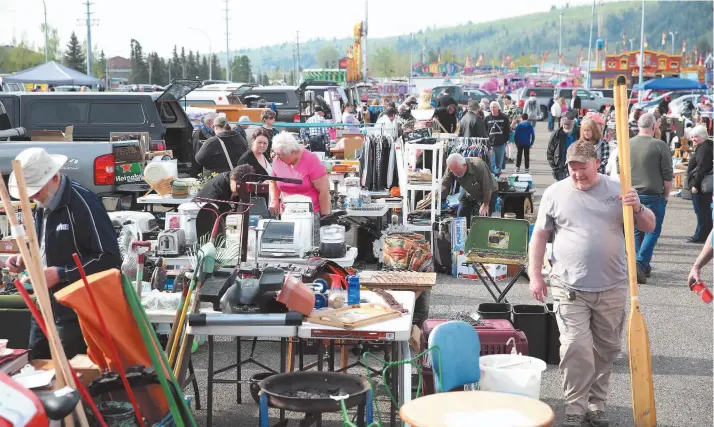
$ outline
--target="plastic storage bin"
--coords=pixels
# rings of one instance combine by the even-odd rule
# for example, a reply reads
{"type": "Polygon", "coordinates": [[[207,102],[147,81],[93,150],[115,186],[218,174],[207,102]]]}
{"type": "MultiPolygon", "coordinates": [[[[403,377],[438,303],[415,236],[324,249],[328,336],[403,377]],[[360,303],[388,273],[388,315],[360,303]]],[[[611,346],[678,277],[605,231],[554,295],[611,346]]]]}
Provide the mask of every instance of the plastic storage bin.
{"type": "Polygon", "coordinates": [[[544,361],[532,357],[514,354],[507,354],[503,355],[493,355],[481,356],[479,360],[481,371],[481,379],[479,383],[479,390],[516,394],[538,399],[540,396],[542,373],[547,367],[544,361]]]}
{"type": "Polygon", "coordinates": [[[529,344],[529,355],[546,362],[547,357],[547,330],[548,332],[546,307],[543,305],[514,305],[512,310],[513,322],[515,328],[524,332],[529,344]]]}
{"type": "Polygon", "coordinates": [[[477,307],[477,312],[481,317],[483,319],[502,319],[506,320],[511,321],[511,305],[504,303],[482,303],[477,307]]]}

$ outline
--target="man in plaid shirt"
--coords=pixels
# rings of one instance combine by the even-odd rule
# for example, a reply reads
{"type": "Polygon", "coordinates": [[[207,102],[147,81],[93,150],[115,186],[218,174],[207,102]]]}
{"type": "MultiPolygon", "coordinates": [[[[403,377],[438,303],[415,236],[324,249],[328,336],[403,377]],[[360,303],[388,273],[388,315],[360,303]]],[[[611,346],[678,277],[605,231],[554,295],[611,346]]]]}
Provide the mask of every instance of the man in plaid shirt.
{"type": "MultiPolygon", "coordinates": [[[[308,128],[302,128],[300,132],[302,139],[309,142],[311,151],[318,151],[327,152],[326,148],[329,143],[329,127],[310,127],[308,128]]],[[[321,106],[314,106],[314,115],[307,120],[306,121],[307,124],[316,124],[329,123],[324,117],[325,113],[321,106]]]]}

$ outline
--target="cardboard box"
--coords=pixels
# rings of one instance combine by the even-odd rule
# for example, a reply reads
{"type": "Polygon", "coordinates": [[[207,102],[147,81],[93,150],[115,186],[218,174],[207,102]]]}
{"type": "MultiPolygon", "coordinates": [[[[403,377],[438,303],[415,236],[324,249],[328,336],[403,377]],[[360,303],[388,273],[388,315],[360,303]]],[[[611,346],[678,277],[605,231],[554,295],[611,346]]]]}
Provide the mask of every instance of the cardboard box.
{"type": "Polygon", "coordinates": [[[8,237],[0,240],[0,253],[10,253],[14,254],[19,253],[19,248],[14,238],[8,237]]]}
{"type": "MultiPolygon", "coordinates": [[[[82,383],[86,386],[90,384],[94,380],[101,376],[101,372],[98,366],[91,361],[87,355],[80,354],[68,361],[77,373],[82,383]]],[[[54,365],[52,360],[36,359],[31,362],[31,365],[37,370],[45,370],[54,369],[54,365]]]]}
{"type": "Polygon", "coordinates": [[[450,227],[450,231],[452,247],[452,251],[456,252],[465,251],[465,243],[467,236],[466,218],[460,217],[456,217],[451,223],[450,227]]]}
{"type": "Polygon", "coordinates": [[[38,130],[30,132],[31,141],[60,141],[69,142],[73,141],[73,126],[69,126],[65,128],[65,132],[58,130],[38,130]]]}
{"type": "Polygon", "coordinates": [[[347,160],[351,160],[356,158],[356,151],[362,150],[364,143],[364,138],[362,134],[358,133],[344,133],[342,138],[344,145],[344,151],[343,158],[347,160]]]}
{"type": "MultiPolygon", "coordinates": [[[[466,262],[466,255],[462,254],[458,254],[456,257],[455,267],[456,271],[455,277],[474,280],[479,280],[478,276],[474,271],[472,265],[464,265],[466,262]]],[[[496,281],[506,280],[508,276],[507,271],[507,266],[500,264],[483,264],[490,276],[496,281]]],[[[476,268],[477,268],[482,276],[485,277],[485,272],[478,264],[476,268]]]]}

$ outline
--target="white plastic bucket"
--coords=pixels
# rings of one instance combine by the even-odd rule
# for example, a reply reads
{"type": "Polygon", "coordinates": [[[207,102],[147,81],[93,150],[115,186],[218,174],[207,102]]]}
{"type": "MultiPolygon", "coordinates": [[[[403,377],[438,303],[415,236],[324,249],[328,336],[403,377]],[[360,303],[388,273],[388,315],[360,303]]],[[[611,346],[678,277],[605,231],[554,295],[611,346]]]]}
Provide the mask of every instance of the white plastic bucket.
{"type": "Polygon", "coordinates": [[[481,356],[479,360],[481,375],[479,386],[480,390],[516,394],[538,399],[540,398],[542,372],[546,369],[546,363],[542,360],[527,356],[511,354],[493,355],[481,356]]]}

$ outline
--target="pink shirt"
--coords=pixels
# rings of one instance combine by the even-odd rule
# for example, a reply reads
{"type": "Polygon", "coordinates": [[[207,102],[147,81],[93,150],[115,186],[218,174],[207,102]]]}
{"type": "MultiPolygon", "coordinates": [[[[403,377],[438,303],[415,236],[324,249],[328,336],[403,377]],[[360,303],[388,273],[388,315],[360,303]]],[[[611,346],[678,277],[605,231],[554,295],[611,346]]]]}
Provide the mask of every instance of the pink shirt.
{"type": "Polygon", "coordinates": [[[277,183],[279,189],[284,196],[298,194],[307,196],[311,198],[313,203],[313,212],[320,212],[319,194],[314,186],[312,181],[327,175],[326,169],[316,154],[301,148],[302,155],[299,161],[293,166],[288,165],[276,157],[272,163],[274,177],[302,179],[302,184],[295,184],[280,182],[277,183]]]}

